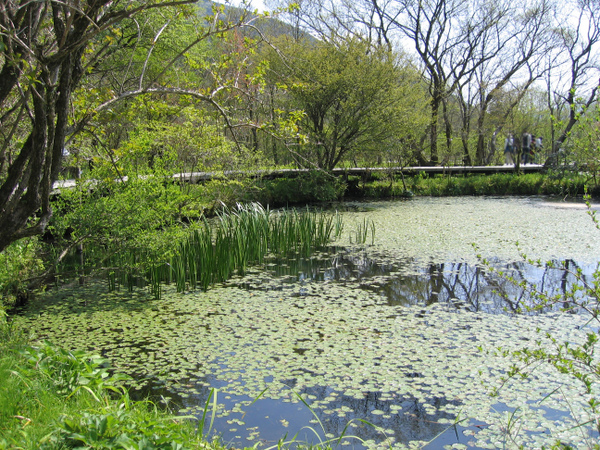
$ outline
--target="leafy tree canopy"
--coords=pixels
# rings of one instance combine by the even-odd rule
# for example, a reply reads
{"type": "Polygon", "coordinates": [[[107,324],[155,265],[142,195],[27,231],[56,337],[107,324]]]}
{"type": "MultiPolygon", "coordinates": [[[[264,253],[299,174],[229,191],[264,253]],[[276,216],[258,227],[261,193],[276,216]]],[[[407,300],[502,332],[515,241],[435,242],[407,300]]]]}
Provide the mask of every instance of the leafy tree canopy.
{"type": "Polygon", "coordinates": [[[419,93],[417,76],[409,67],[401,65],[395,56],[384,47],[373,47],[358,39],[342,40],[335,42],[317,42],[313,40],[294,41],[286,39],[277,44],[288,57],[286,65],[274,65],[273,69],[283,73],[294,106],[303,112],[300,124],[301,130],[308,138],[301,155],[303,163],[325,169],[332,169],[344,159],[356,157],[361,152],[365,154],[377,149],[385,148],[386,143],[408,136],[412,127],[419,121],[418,108],[414,108],[419,93]]]}

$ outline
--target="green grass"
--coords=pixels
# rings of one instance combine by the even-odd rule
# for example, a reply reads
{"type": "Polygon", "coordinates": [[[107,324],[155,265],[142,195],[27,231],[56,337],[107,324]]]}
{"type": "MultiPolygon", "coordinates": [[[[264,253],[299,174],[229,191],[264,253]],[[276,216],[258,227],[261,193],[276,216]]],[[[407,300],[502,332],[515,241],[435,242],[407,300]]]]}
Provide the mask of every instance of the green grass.
{"type": "Polygon", "coordinates": [[[4,316],[0,318],[0,448],[29,449],[87,448],[158,449],[210,448],[215,449],[224,448],[219,442],[207,442],[197,430],[197,421],[190,418],[177,417],[159,409],[150,401],[132,401],[122,386],[124,378],[112,370],[105,359],[82,352],[71,352],[47,343],[29,344],[20,332],[10,325],[4,316]]]}

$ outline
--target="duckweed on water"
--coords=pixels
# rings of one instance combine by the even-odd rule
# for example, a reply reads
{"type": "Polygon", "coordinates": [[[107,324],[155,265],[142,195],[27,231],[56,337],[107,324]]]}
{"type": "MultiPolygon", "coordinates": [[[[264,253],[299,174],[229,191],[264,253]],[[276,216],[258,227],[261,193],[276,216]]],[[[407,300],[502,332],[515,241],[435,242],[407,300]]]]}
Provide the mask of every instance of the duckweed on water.
{"type": "MultiPolygon", "coordinates": [[[[250,294],[235,288],[219,287],[205,293],[176,294],[172,289],[161,301],[132,297],[125,301],[105,291],[105,286],[93,286],[62,293],[88,299],[88,305],[73,306],[73,302],[48,299],[45,305],[24,317],[38,338],[49,338],[66,347],[100,349],[120,369],[138,379],[136,388],[160,386],[181,404],[182,412],[201,414],[208,386],[217,387],[235,400],[234,408],[220,407],[219,414],[223,420],[240,419],[253,412],[249,402],[265,389],[265,399],[287,399],[294,403],[289,388],[314,397],[311,407],[333,418],[326,422],[328,432],[337,433],[348,412],[341,405],[385,428],[396,430],[395,442],[407,442],[412,437],[405,425],[413,420],[445,419],[446,424],[458,416],[489,424],[502,423],[507,412],[518,408],[523,429],[531,432],[527,438],[534,443],[577,424],[557,395],[544,400],[546,410],[537,408],[539,402],[557,388],[570,399],[575,415],[584,410],[578,385],[568,378],[538,371],[534,377],[504,388],[496,399],[488,396],[512,361],[495,354],[496,348],[517,349],[526,340],[538,340],[537,327],[574,342],[583,339],[584,319],[577,316],[557,314],[529,317],[516,317],[450,313],[441,304],[425,308],[388,307],[372,294],[341,286],[331,289],[326,286],[308,284],[250,294]],[[561,423],[557,424],[545,417],[549,410],[561,416],[561,423]],[[506,405],[503,411],[494,408],[499,404],[506,405]]],[[[478,446],[493,443],[502,430],[483,426],[474,438],[478,446]]],[[[365,428],[361,437],[372,438],[373,430],[365,428]]],[[[575,434],[569,441],[576,445],[578,441],[575,434]]],[[[441,425],[431,432],[440,432],[441,425]]]]}

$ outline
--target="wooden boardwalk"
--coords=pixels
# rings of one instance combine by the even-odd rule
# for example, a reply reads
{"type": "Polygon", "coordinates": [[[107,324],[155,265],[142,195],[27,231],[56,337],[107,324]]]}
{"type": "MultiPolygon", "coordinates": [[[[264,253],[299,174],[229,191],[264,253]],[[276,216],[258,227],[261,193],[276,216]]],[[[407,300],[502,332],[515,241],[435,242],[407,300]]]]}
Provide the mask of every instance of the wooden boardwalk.
{"type": "MultiPolygon", "coordinates": [[[[449,167],[435,166],[405,167],[337,168],[332,171],[336,176],[359,176],[367,179],[376,174],[403,174],[407,176],[422,174],[430,176],[435,175],[457,175],[480,174],[486,175],[498,173],[515,173],[515,166],[453,166],[449,167]]],[[[278,169],[276,170],[259,170],[250,172],[232,171],[226,171],[221,173],[209,172],[197,172],[179,173],[173,175],[174,181],[183,181],[193,183],[199,183],[221,178],[235,176],[243,174],[250,177],[267,179],[286,178],[292,178],[311,171],[310,169],[278,169]]],[[[521,173],[534,173],[544,171],[544,166],[540,164],[529,164],[520,166],[521,173]]],[[[54,190],[67,189],[76,186],[76,180],[59,180],[54,185],[54,190]]]]}
{"type": "MultiPolygon", "coordinates": [[[[402,173],[408,176],[416,175],[421,173],[427,175],[459,175],[476,174],[515,173],[515,166],[454,166],[450,167],[432,166],[421,166],[419,167],[391,167],[337,168],[332,170],[333,174],[340,176],[358,176],[368,178],[375,174],[398,174],[402,173]]],[[[284,178],[292,178],[311,171],[310,169],[278,169],[276,170],[260,170],[244,174],[257,178],[269,179],[284,178]]],[[[196,183],[210,180],[215,178],[238,175],[242,172],[233,171],[220,174],[205,172],[183,173],[174,175],[174,178],[184,180],[192,183],[196,183]]],[[[521,165],[520,170],[523,173],[534,173],[543,171],[544,166],[537,164],[530,164],[526,165],[521,165]]]]}

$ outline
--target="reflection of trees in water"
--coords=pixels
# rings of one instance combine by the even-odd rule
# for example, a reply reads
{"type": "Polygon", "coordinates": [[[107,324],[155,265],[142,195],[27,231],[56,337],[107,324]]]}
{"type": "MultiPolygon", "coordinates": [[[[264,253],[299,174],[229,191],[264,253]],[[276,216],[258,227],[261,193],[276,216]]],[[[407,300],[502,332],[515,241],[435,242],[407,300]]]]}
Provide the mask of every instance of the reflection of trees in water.
{"type": "MultiPolygon", "coordinates": [[[[409,395],[401,396],[394,394],[386,396],[381,392],[365,390],[362,399],[344,395],[331,386],[314,386],[297,389],[295,378],[281,381],[299,395],[311,395],[312,400],[307,400],[323,424],[324,432],[340,437],[352,419],[365,419],[377,427],[394,430],[393,438],[398,442],[407,442],[413,440],[430,440],[449,426],[438,421],[443,418],[453,421],[455,416],[439,410],[450,402],[444,397],[432,397],[427,399],[428,408],[415,397],[409,395]],[[384,412],[379,415],[372,414],[373,409],[384,412]],[[435,414],[430,414],[432,406],[436,410],[435,414]],[[345,415],[339,415],[339,411],[344,411],[345,415]]],[[[134,398],[141,399],[150,398],[159,405],[164,406],[164,399],[169,398],[169,408],[190,407],[194,409],[198,419],[202,419],[204,407],[208,405],[208,415],[212,414],[211,393],[212,388],[228,384],[209,377],[178,379],[180,387],[168,386],[156,380],[150,382],[142,389],[133,391],[134,398]],[[186,392],[185,397],[179,394],[186,392]]],[[[246,413],[250,415],[256,414],[256,409],[251,406],[256,400],[260,409],[260,400],[245,396],[233,395],[224,396],[220,394],[218,400],[230,412],[238,401],[246,404],[241,413],[235,413],[230,416],[247,420],[246,413]]],[[[383,434],[375,428],[355,421],[357,427],[348,429],[345,435],[355,435],[364,440],[372,439],[380,440],[383,434]]],[[[289,423],[288,428],[295,432],[306,426],[306,421],[310,414],[303,414],[296,418],[289,408],[290,414],[284,416],[289,423]]],[[[215,428],[223,431],[227,441],[240,432],[227,433],[229,415],[216,419],[215,428]]],[[[306,434],[306,438],[314,441],[315,435],[311,432],[306,434]]],[[[274,413],[267,404],[263,411],[270,414],[274,413]]],[[[281,437],[287,429],[277,430],[277,437],[281,437]]],[[[364,448],[358,442],[353,440],[354,448],[364,448]]],[[[313,429],[321,433],[319,425],[313,425],[313,429]]],[[[287,396],[292,398],[295,394],[289,392],[287,396]]],[[[269,434],[267,429],[261,435],[269,434]]],[[[418,376],[414,373],[406,376],[418,376]]]]}
{"type": "MultiPolygon", "coordinates": [[[[446,428],[447,424],[439,423],[440,419],[454,420],[455,416],[438,410],[449,403],[445,398],[439,397],[428,399],[427,404],[435,408],[436,414],[430,414],[425,406],[415,398],[411,396],[395,397],[384,396],[382,392],[365,391],[362,398],[351,397],[337,393],[333,388],[324,386],[314,386],[300,391],[300,393],[314,395],[317,403],[328,399],[324,407],[320,407],[315,410],[322,422],[326,433],[330,433],[335,436],[341,436],[348,423],[353,419],[358,418],[367,420],[375,426],[396,431],[392,436],[396,442],[407,442],[413,440],[429,440],[433,438],[446,428]],[[340,411],[343,406],[350,409],[345,416],[340,417],[336,412],[340,411]],[[375,409],[384,413],[376,415],[371,414],[375,409]],[[391,407],[392,405],[401,406],[400,410],[391,407]]],[[[365,440],[370,439],[379,439],[383,436],[376,428],[355,422],[359,427],[348,429],[347,434],[355,435],[365,440]]]]}
{"type": "MultiPolygon", "coordinates": [[[[563,266],[570,271],[549,267],[538,267],[523,261],[506,264],[496,261],[493,266],[512,278],[515,283],[483,267],[462,262],[433,264],[420,268],[418,274],[390,276],[382,282],[375,284],[367,284],[368,288],[373,289],[385,296],[390,305],[430,305],[436,303],[444,303],[458,309],[465,309],[473,312],[482,311],[493,313],[526,311],[533,303],[527,291],[520,287],[519,283],[525,281],[532,283],[551,296],[565,293],[574,280],[574,276],[569,272],[581,269],[586,273],[586,268],[582,268],[574,261],[564,261],[563,266]]],[[[591,270],[587,269],[587,275],[591,274],[591,270]]],[[[559,262],[555,264],[556,268],[560,266],[559,262]]]]}
{"type": "MultiPolygon", "coordinates": [[[[387,262],[385,258],[372,259],[364,252],[359,253],[339,253],[329,258],[322,258],[286,260],[284,265],[275,264],[270,271],[276,276],[285,276],[294,275],[294,281],[303,280],[312,280],[316,281],[331,280],[341,281],[358,280],[361,288],[379,293],[391,305],[429,305],[437,303],[443,303],[457,309],[495,313],[522,311],[533,304],[530,297],[521,287],[485,267],[461,262],[453,262],[424,264],[414,258],[407,258],[399,261],[387,262]]],[[[565,293],[574,281],[573,271],[582,270],[584,278],[589,278],[595,268],[581,266],[575,261],[553,262],[556,268],[535,266],[524,261],[514,262],[507,264],[498,260],[490,262],[496,270],[500,270],[518,282],[526,281],[533,284],[551,296],[565,293]]]]}

